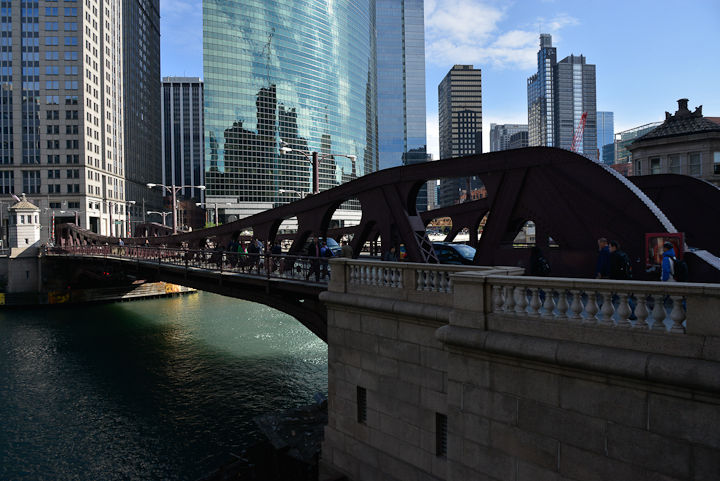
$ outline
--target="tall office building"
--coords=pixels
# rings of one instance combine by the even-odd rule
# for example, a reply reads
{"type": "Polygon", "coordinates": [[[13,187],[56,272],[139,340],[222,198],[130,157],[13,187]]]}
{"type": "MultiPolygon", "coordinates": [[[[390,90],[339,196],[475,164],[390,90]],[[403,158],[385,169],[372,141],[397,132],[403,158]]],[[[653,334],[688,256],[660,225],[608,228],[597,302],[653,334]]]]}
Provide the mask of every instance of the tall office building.
{"type": "Polygon", "coordinates": [[[159,0],[122,0],[123,60],[124,64],[123,85],[126,93],[125,108],[123,112],[125,136],[125,164],[126,199],[136,200],[136,204],[129,206],[132,222],[140,222],[143,218],[143,204],[145,209],[159,210],[162,206],[162,191],[158,189],[147,189],[147,183],[159,183],[162,175],[162,161],[161,146],[158,140],[161,136],[161,118],[160,27],[159,0]]]}
{"type": "Polygon", "coordinates": [[[511,137],[515,134],[523,132],[528,133],[528,124],[505,124],[499,125],[494,123],[490,123],[490,152],[496,152],[510,149],[511,141],[511,137]]]}
{"type": "Polygon", "coordinates": [[[293,201],[312,190],[312,165],[301,152],[318,152],[321,159],[319,173],[320,191],[378,170],[378,139],[375,0],[344,1],[331,3],[303,0],[287,3],[257,2],[249,0],[206,0],[203,17],[205,121],[205,171],[206,198],[208,202],[233,203],[224,213],[242,217],[293,201]],[[282,142],[295,151],[288,154],[281,153],[282,142]],[[354,160],[336,154],[357,156],[354,160]]]}
{"type": "Polygon", "coordinates": [[[580,122],[583,113],[588,112],[582,140],[577,151],[590,158],[597,159],[596,80],[595,65],[587,64],[584,56],[569,56],[557,62],[556,48],[552,46],[552,39],[550,34],[540,34],[540,49],[538,53],[538,72],[529,78],[527,82],[529,141],[529,146],[547,146],[567,149],[571,148],[575,131],[580,122]]]}
{"type": "Polygon", "coordinates": [[[0,152],[1,205],[7,206],[11,193],[26,193],[29,200],[42,209],[43,241],[48,238],[53,212],[57,222],[74,222],[76,214],[80,226],[105,235],[125,235],[128,231],[125,188],[126,166],[124,150],[123,112],[124,108],[123,2],[119,0],[87,0],[58,2],[2,2],[0,93],[0,152]]]}
{"type": "Polygon", "coordinates": [[[600,158],[606,165],[611,165],[615,162],[614,141],[614,112],[609,112],[597,111],[597,132],[598,148],[600,151],[600,158]]]}
{"type": "MultiPolygon", "coordinates": [[[[441,82],[438,88],[439,114],[439,136],[440,158],[445,159],[482,153],[482,88],[481,69],[474,69],[472,65],[455,65],[441,82]]],[[[450,206],[460,201],[460,191],[467,190],[469,182],[471,191],[479,187],[477,178],[467,179],[441,179],[439,203],[441,207],[450,206]]]]}
{"type": "MultiPolygon", "coordinates": [[[[162,184],[181,186],[204,186],[204,135],[203,106],[203,81],[199,78],[177,77],[164,77],[162,81],[162,94],[161,98],[162,110],[162,140],[161,145],[163,162],[162,175],[162,184]]],[[[204,202],[204,192],[198,189],[184,188],[177,194],[181,197],[195,198],[200,202],[204,202]]]]}
{"type": "Polygon", "coordinates": [[[422,0],[376,0],[377,42],[377,67],[379,167],[382,169],[404,165],[406,159],[411,158],[412,163],[428,160],[424,155],[426,143],[425,59],[424,40],[424,8],[422,0]]]}
{"type": "Polygon", "coordinates": [[[547,34],[540,34],[540,49],[537,55],[538,72],[529,78],[527,82],[528,108],[528,122],[529,146],[555,146],[555,138],[554,131],[555,125],[554,118],[555,106],[554,77],[557,60],[557,49],[553,47],[551,35],[547,34]]]}

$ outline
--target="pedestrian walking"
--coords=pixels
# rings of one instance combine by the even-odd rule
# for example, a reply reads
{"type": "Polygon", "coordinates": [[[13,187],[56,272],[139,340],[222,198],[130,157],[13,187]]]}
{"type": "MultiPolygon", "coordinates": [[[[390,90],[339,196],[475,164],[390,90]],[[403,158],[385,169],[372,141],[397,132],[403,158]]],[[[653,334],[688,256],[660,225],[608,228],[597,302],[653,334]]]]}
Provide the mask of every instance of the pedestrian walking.
{"type": "Polygon", "coordinates": [[[398,258],[396,252],[396,247],[392,246],[389,251],[385,253],[383,261],[384,260],[385,261],[398,262],[398,258]]]}
{"type": "Polygon", "coordinates": [[[341,241],[341,248],[340,257],[348,258],[352,258],[353,256],[353,249],[349,246],[347,241],[341,241]]]}
{"type": "Polygon", "coordinates": [[[596,263],[595,276],[596,279],[609,279],[610,259],[610,252],[607,239],[601,238],[597,241],[599,253],[596,263]]]}
{"type": "Polygon", "coordinates": [[[675,275],[675,260],[676,254],[673,245],[669,242],[665,242],[663,246],[662,274],[661,278],[662,282],[676,282],[675,275]]]}

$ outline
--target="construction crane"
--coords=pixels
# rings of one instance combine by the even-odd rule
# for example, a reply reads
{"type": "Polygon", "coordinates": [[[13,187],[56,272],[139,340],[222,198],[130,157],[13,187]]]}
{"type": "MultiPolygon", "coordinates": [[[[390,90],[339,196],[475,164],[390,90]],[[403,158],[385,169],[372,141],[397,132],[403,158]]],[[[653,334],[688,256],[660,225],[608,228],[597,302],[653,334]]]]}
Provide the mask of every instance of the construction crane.
{"type": "Polygon", "coordinates": [[[582,115],[579,123],[575,131],[570,151],[577,153],[582,142],[583,138],[584,129],[586,122],[588,113],[586,110],[582,115]]]}

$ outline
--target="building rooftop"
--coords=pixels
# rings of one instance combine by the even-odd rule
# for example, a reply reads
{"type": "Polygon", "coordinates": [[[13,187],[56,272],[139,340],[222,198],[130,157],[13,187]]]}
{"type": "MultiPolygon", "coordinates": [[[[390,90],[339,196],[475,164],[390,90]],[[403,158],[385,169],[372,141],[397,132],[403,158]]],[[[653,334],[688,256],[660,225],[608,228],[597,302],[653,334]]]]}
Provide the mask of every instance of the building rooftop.
{"type": "Polygon", "coordinates": [[[687,107],[688,103],[688,99],[680,99],[678,102],[679,109],[672,115],[666,111],[666,120],[661,125],[644,135],[635,140],[634,144],[645,141],[671,137],[692,134],[708,132],[716,132],[720,133],[720,124],[712,121],[708,118],[703,117],[702,112],[702,106],[698,107],[692,113],[687,107]]]}
{"type": "Polygon", "coordinates": [[[37,206],[28,201],[27,201],[25,193],[21,193],[21,199],[10,207],[8,209],[17,210],[21,209],[40,210],[37,206]]]}

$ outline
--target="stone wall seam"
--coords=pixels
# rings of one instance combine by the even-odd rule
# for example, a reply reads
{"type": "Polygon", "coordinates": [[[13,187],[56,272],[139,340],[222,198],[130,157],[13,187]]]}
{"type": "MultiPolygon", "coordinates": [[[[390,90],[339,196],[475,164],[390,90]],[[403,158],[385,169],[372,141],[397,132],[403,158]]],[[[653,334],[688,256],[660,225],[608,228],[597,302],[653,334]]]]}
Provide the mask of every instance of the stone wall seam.
{"type": "Polygon", "coordinates": [[[425,319],[433,321],[449,322],[449,315],[453,308],[446,306],[429,306],[425,304],[415,303],[407,301],[395,300],[352,294],[325,291],[319,294],[319,299],[329,306],[352,307],[364,310],[379,311],[396,315],[404,315],[415,318],[419,317],[425,319]]]}
{"type": "Polygon", "coordinates": [[[601,346],[567,342],[559,342],[554,356],[537,353],[530,357],[523,351],[517,348],[517,338],[525,337],[528,344],[537,343],[537,339],[518,335],[484,331],[446,325],[436,331],[436,339],[445,344],[453,344],[463,347],[512,356],[546,362],[563,366],[579,368],[676,386],[676,385],[720,394],[720,363],[715,362],[645,353],[601,346]],[[508,336],[510,339],[503,349],[493,349],[494,342],[488,343],[488,337],[492,334],[493,339],[508,336]],[[514,344],[516,349],[509,348],[514,344]]]}

